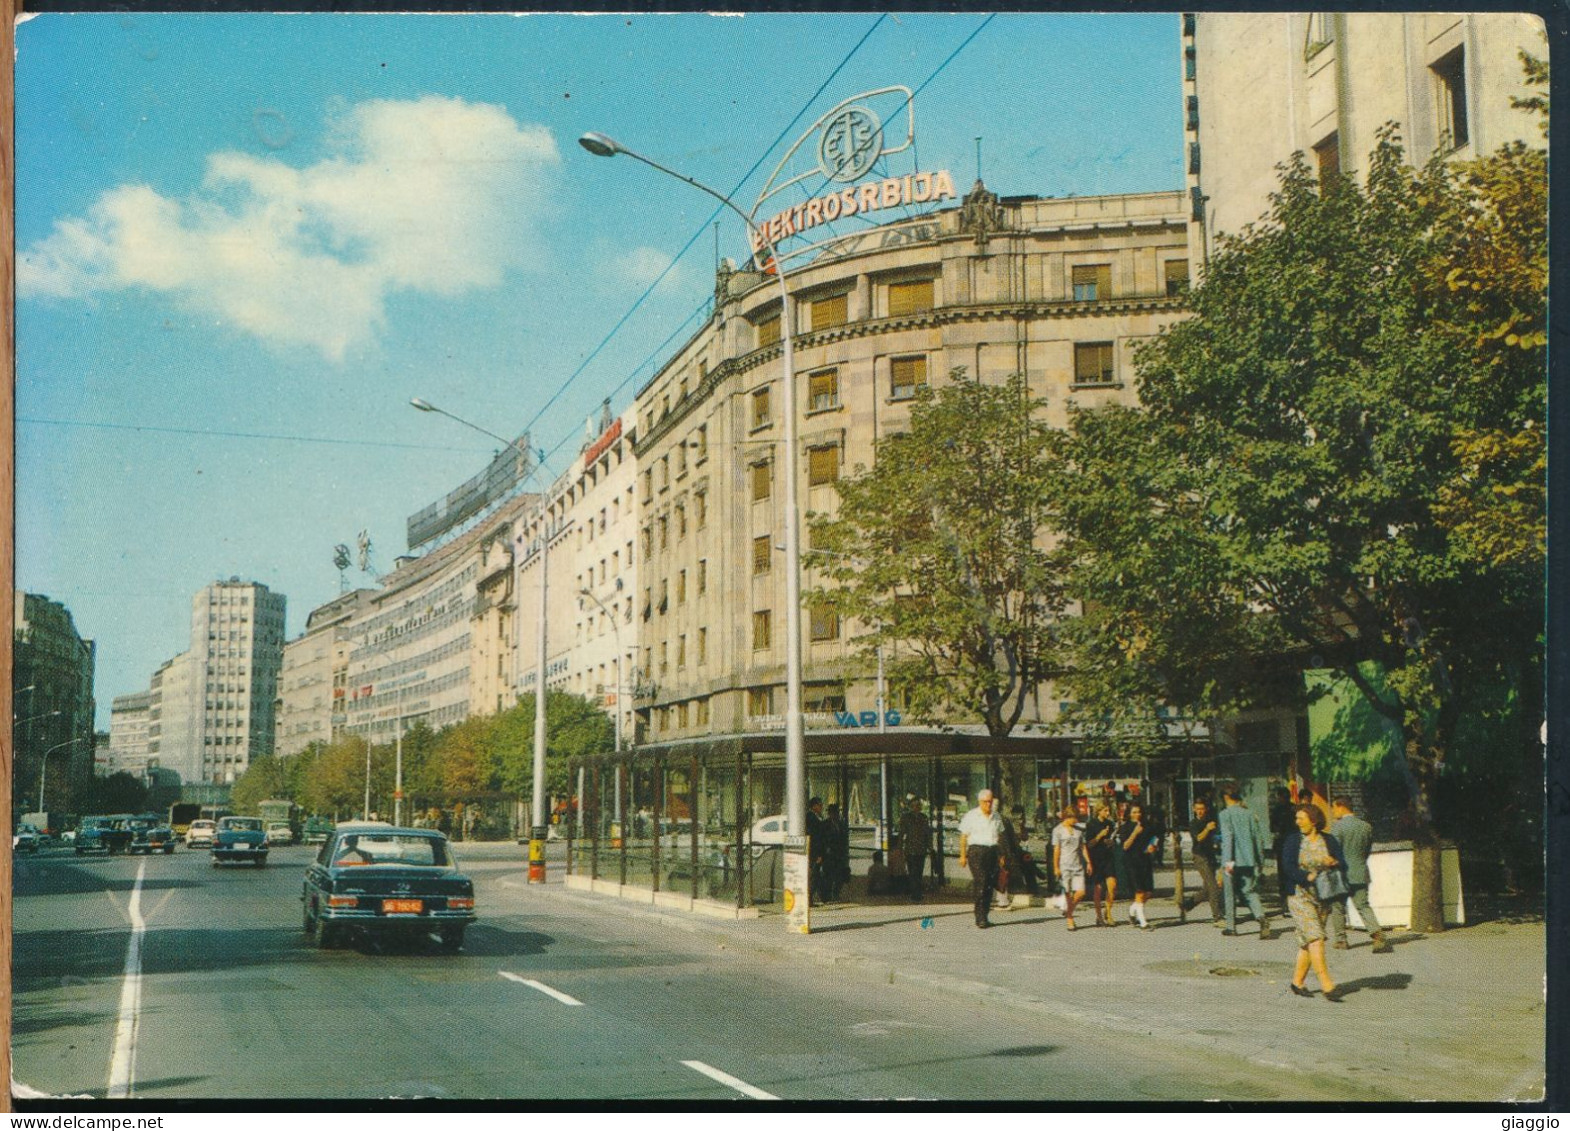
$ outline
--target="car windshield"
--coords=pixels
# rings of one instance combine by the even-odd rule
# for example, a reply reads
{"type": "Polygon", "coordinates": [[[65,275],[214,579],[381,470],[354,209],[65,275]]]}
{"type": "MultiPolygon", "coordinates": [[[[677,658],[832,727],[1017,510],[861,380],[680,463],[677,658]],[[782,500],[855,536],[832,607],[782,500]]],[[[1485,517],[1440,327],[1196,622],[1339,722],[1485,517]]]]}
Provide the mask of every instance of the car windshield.
{"type": "Polygon", "coordinates": [[[228,830],[257,832],[262,830],[262,824],[259,818],[250,818],[232,817],[223,819],[218,827],[228,830]]]}
{"type": "Polygon", "coordinates": [[[450,864],[444,842],[434,837],[377,833],[348,834],[338,841],[333,860],[334,866],[385,865],[448,868],[450,864]]]}

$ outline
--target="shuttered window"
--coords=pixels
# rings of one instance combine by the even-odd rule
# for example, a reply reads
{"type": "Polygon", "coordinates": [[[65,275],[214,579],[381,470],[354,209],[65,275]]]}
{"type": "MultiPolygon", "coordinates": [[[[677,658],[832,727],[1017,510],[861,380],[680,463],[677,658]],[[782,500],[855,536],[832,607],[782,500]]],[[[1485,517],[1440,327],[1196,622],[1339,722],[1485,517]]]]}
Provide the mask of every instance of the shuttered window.
{"type": "Polygon", "coordinates": [[[927,384],[927,357],[923,356],[899,357],[892,359],[891,396],[896,399],[902,399],[914,396],[917,388],[927,384]]]}
{"type": "Polygon", "coordinates": [[[753,651],[768,649],[771,644],[771,611],[767,610],[753,612],[753,651]]]}
{"type": "Polygon", "coordinates": [[[815,301],[811,305],[811,328],[815,331],[845,324],[848,320],[848,295],[844,293],[815,301]]]}
{"type": "Polygon", "coordinates": [[[818,486],[832,483],[837,480],[839,467],[839,449],[837,445],[827,445],[809,449],[809,486],[818,486]]]}
{"type": "Polygon", "coordinates": [[[888,313],[891,318],[930,311],[934,305],[934,282],[930,280],[891,284],[888,288],[888,313]]]}
{"type": "Polygon", "coordinates": [[[765,535],[753,538],[753,571],[754,576],[770,573],[772,561],[772,545],[771,536],[765,535]]]}
{"type": "Polygon", "coordinates": [[[1075,345],[1075,384],[1085,385],[1108,384],[1114,381],[1113,343],[1108,342],[1101,343],[1080,343],[1075,345]]]}
{"type": "Polygon", "coordinates": [[[828,410],[839,407],[838,369],[827,369],[811,374],[809,378],[809,408],[814,411],[828,410]]]}
{"type": "Polygon", "coordinates": [[[757,324],[757,347],[760,348],[780,342],[780,318],[778,314],[757,324]]]}
{"type": "Polygon", "coordinates": [[[810,626],[810,638],[815,641],[833,640],[839,638],[839,618],[837,612],[824,606],[816,606],[811,609],[810,626]]]}
{"type": "Polygon", "coordinates": [[[768,425],[772,419],[770,390],[767,386],[756,390],[752,393],[751,408],[751,427],[756,428],[768,425]]]}
{"type": "Polygon", "coordinates": [[[1073,300],[1077,302],[1107,299],[1111,296],[1110,277],[1110,264],[1074,266],[1071,271],[1073,300]]]}
{"type": "Polygon", "coordinates": [[[752,465],[751,469],[752,485],[752,497],[754,501],[764,500],[770,498],[771,486],[771,466],[767,461],[752,465]]]}

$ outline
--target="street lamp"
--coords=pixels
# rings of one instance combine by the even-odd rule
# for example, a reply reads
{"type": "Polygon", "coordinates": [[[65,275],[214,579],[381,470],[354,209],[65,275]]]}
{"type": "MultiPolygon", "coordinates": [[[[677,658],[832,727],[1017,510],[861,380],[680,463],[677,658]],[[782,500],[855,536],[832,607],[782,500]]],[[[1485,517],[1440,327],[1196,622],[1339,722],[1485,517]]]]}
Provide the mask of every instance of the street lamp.
{"type": "MultiPolygon", "coordinates": [[[[542,489],[540,509],[543,517],[540,558],[540,589],[537,684],[532,783],[533,794],[528,876],[528,883],[545,883],[545,768],[547,739],[546,722],[547,585],[548,553],[550,538],[548,489],[542,489]]],[[[437,413],[500,441],[510,447],[517,445],[474,423],[416,397],[411,399],[411,405],[420,411],[437,413]]],[[[521,565],[521,559],[515,559],[515,569],[521,565]]]]}
{"type": "Polygon", "coordinates": [[[44,753],[41,759],[38,804],[36,812],[44,813],[44,804],[45,782],[48,756],[55,751],[75,744],[85,740],[79,736],[48,748],[44,753]]]}
{"type": "Polygon", "coordinates": [[[785,806],[788,835],[796,838],[805,834],[805,753],[802,708],[800,549],[799,544],[797,418],[793,349],[793,314],[785,270],[766,231],[762,229],[726,195],[627,148],[604,134],[592,132],[580,136],[579,143],[587,152],[600,157],[627,156],[709,194],[740,217],[756,243],[766,246],[775,270],[781,296],[781,331],[784,403],[785,487],[783,505],[785,524],[786,586],[786,663],[785,806]]]}
{"type": "Polygon", "coordinates": [[[40,720],[57,716],[64,714],[64,710],[54,710],[22,719],[13,719],[13,728],[21,727],[40,720]]]}

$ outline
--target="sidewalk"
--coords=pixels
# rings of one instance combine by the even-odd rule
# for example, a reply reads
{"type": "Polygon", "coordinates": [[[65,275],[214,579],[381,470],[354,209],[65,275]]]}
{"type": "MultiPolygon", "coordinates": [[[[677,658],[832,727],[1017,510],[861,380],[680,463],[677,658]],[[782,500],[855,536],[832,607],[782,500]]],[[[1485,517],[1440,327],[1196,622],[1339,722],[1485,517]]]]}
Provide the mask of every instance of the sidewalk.
{"type": "Polygon", "coordinates": [[[1275,920],[1276,938],[1262,943],[1252,922],[1239,923],[1239,937],[1223,937],[1203,908],[1182,924],[1169,897],[1150,902],[1150,931],[1127,922],[1127,901],[1119,904],[1120,925],[1094,929],[1094,915],[1083,905],[1075,915],[1080,929],[1069,933],[1060,912],[1040,906],[992,913],[993,930],[976,929],[964,887],[953,886],[920,905],[880,897],[813,908],[811,935],[791,934],[777,907],[749,920],[719,920],[551,885],[541,894],[566,901],[589,901],[759,953],[856,970],[881,982],[903,982],[962,999],[981,997],[1048,1021],[1095,1025],[1172,1043],[1206,1047],[1244,1059],[1271,1073],[1301,1073],[1305,1040],[1313,1043],[1316,1078],[1340,1078],[1350,1101],[1529,1101],[1541,1098],[1543,1084],[1545,933],[1543,922],[1490,922],[1425,937],[1398,929],[1389,933],[1396,952],[1374,956],[1367,934],[1352,932],[1349,951],[1328,951],[1331,974],[1349,992],[1341,1003],[1296,998],[1287,989],[1297,948],[1290,921],[1275,920]]]}

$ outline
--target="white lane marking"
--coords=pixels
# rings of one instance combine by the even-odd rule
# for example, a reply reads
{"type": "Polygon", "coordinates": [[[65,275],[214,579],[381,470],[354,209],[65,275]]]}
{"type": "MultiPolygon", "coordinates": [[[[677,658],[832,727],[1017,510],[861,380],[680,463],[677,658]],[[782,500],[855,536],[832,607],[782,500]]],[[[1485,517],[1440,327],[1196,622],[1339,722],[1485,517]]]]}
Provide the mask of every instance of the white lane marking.
{"type": "Polygon", "coordinates": [[[734,1089],[751,1098],[765,1100],[776,1100],[780,1098],[700,1061],[686,1060],[682,1064],[723,1084],[734,1089]]]}
{"type": "Polygon", "coordinates": [[[146,925],[141,913],[141,891],[147,865],[145,858],[140,865],[129,901],[128,910],[131,926],[118,1019],[109,1067],[108,1098],[129,1098],[134,1080],[136,1045],[141,998],[141,965],[142,943],[146,925]]]}
{"type": "Polygon", "coordinates": [[[500,976],[535,989],[565,1004],[573,1006],[583,1006],[582,1002],[566,994],[540,982],[506,971],[499,971],[500,976]]]}

